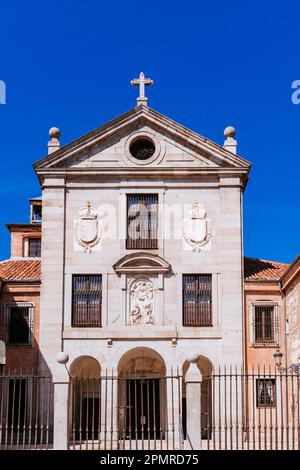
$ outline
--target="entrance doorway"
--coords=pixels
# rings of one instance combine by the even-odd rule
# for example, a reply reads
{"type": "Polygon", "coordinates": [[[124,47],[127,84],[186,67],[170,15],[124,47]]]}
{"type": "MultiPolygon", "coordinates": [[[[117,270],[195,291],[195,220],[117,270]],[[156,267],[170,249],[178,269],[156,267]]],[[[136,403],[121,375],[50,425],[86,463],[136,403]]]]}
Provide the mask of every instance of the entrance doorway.
{"type": "Polygon", "coordinates": [[[101,417],[101,369],[98,361],[93,358],[86,356],[82,356],[73,362],[70,370],[71,374],[70,391],[71,395],[70,404],[70,420],[69,424],[70,436],[69,440],[75,445],[76,442],[81,443],[90,441],[94,441],[99,439],[101,417]]]}
{"type": "Polygon", "coordinates": [[[159,355],[151,349],[143,348],[138,348],[127,353],[120,362],[119,373],[118,408],[118,418],[119,440],[157,440],[164,439],[165,434],[167,413],[165,367],[163,362],[159,355]]]}
{"type": "Polygon", "coordinates": [[[125,408],[125,426],[126,438],[141,439],[156,439],[160,432],[161,429],[160,398],[161,383],[159,378],[148,378],[144,379],[126,379],[126,395],[125,399],[126,403],[125,408]]]}

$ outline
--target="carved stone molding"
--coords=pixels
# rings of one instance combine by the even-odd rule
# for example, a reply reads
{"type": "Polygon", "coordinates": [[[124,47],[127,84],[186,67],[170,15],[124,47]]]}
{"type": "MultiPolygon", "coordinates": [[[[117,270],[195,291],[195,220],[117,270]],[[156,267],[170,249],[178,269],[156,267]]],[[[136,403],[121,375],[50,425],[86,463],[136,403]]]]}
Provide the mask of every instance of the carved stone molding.
{"type": "Polygon", "coordinates": [[[125,256],[112,266],[115,272],[119,274],[138,274],[136,273],[160,274],[170,272],[171,266],[167,261],[160,257],[160,256],[145,252],[137,252],[125,256]]]}

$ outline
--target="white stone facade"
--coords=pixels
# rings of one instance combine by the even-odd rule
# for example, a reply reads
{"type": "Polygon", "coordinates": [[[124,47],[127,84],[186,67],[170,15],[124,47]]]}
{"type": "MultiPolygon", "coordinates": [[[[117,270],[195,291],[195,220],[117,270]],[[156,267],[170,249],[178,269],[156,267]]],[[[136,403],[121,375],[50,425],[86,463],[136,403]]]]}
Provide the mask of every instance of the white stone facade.
{"type": "MultiPolygon", "coordinates": [[[[189,354],[194,352],[208,359],[213,366],[228,364],[242,364],[243,357],[242,192],[250,166],[248,162],[144,106],[140,106],[82,138],[53,153],[36,164],[35,168],[43,186],[42,271],[40,347],[44,363],[49,367],[56,381],[68,381],[65,368],[56,362],[57,353],[63,351],[70,355],[70,364],[81,356],[90,356],[98,360],[102,370],[109,369],[116,371],[124,354],[137,347],[155,350],[163,359],[167,371],[178,367],[180,371],[189,354]],[[126,198],[127,194],[158,194],[159,213],[158,224],[158,250],[126,250],[126,198]],[[102,301],[102,328],[74,328],[71,323],[72,309],[72,278],[73,274],[101,274],[103,286],[102,301]],[[212,307],[213,325],[209,327],[183,327],[182,322],[182,274],[212,274],[212,307]],[[75,243],[74,232],[80,209],[86,207],[87,201],[95,211],[101,232],[98,241],[87,250],[75,243]],[[151,310],[151,321],[132,321],[130,313],[134,307],[130,288],[140,279],[152,290],[147,302],[140,300],[144,312],[151,310]],[[152,139],[155,144],[155,152],[149,161],[135,161],[130,154],[130,142],[140,136],[152,139]],[[203,230],[207,236],[207,240],[197,245],[197,232],[192,245],[185,240],[187,214],[196,207],[202,211],[195,224],[201,239],[203,230]],[[163,260],[161,265],[145,260],[142,268],[133,260],[117,273],[115,267],[124,256],[145,251],[163,260]]],[[[98,233],[85,235],[91,238],[98,233]]]]}

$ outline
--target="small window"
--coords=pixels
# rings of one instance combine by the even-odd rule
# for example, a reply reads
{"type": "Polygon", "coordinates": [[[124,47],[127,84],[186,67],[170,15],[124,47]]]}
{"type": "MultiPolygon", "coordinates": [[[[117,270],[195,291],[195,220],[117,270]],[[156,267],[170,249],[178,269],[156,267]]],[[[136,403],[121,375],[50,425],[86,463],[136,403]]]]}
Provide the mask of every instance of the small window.
{"type": "Polygon", "coordinates": [[[127,236],[126,249],[158,249],[158,195],[135,194],[135,195],[127,195],[127,236]]]}
{"type": "Polygon", "coordinates": [[[275,407],[276,405],[276,383],[275,379],[269,378],[267,378],[262,379],[257,379],[256,382],[256,401],[257,407],[275,407]]]}
{"type": "Polygon", "coordinates": [[[28,256],[31,257],[41,257],[41,238],[29,238],[28,241],[28,256]]]}
{"type": "Polygon", "coordinates": [[[72,298],[72,327],[101,327],[102,287],[102,275],[73,275],[72,298]]]}
{"type": "Polygon", "coordinates": [[[277,310],[277,306],[273,304],[269,304],[261,302],[261,303],[254,304],[254,341],[255,345],[273,345],[278,343],[278,327],[277,310]]]}
{"type": "Polygon", "coordinates": [[[212,326],[212,278],[211,274],[188,274],[183,276],[183,326],[198,327],[208,327],[212,326]]]}
{"type": "Polygon", "coordinates": [[[155,152],[155,145],[153,141],[150,139],[145,137],[143,138],[139,138],[133,141],[130,145],[129,151],[133,157],[139,160],[147,160],[153,156],[155,152]]]}
{"type": "Polygon", "coordinates": [[[32,332],[33,326],[33,305],[11,304],[6,306],[7,310],[6,315],[6,341],[7,345],[31,345],[33,342],[33,336],[32,332]]]}

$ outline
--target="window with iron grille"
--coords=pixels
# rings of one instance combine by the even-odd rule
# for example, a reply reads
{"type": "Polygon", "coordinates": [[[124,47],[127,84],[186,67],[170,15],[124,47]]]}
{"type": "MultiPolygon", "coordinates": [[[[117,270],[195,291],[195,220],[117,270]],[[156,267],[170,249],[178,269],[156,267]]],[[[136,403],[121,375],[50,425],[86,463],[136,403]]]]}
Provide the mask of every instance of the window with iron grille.
{"type": "Polygon", "coordinates": [[[212,326],[212,276],[209,274],[185,274],[183,277],[183,326],[199,327],[212,326]]]}
{"type": "Polygon", "coordinates": [[[28,256],[31,257],[41,257],[41,238],[29,238],[28,241],[28,256]]]}
{"type": "Polygon", "coordinates": [[[72,327],[101,327],[101,315],[102,293],[102,275],[73,275],[72,296],[72,327]]]}
{"type": "Polygon", "coordinates": [[[6,344],[18,346],[23,345],[33,345],[33,330],[34,322],[33,317],[34,307],[32,304],[20,303],[12,303],[10,304],[6,304],[6,344]]]}
{"type": "Polygon", "coordinates": [[[133,195],[127,195],[127,232],[126,249],[158,249],[158,194],[135,194],[133,195]]]}
{"type": "Polygon", "coordinates": [[[279,340],[279,329],[278,320],[277,305],[273,303],[269,304],[265,302],[258,302],[253,305],[253,317],[253,328],[254,344],[259,346],[260,345],[264,346],[278,344],[279,340]]]}
{"type": "Polygon", "coordinates": [[[257,407],[276,407],[276,383],[275,379],[269,378],[262,379],[256,379],[256,403],[257,407]]]}

